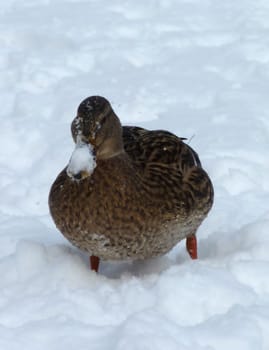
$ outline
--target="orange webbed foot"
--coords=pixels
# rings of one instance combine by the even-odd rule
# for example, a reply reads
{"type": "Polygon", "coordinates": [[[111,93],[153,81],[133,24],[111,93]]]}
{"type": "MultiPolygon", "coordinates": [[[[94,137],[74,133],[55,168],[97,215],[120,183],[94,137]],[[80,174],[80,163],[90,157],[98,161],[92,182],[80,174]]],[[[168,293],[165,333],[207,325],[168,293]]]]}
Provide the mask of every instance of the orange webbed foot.
{"type": "Polygon", "coordinates": [[[197,242],[196,235],[194,234],[188,237],[187,236],[186,243],[186,248],[189,254],[192,259],[196,259],[198,258],[197,247],[197,242]]]}
{"type": "Polygon", "coordinates": [[[97,274],[98,270],[100,261],[100,258],[96,256],[92,255],[91,257],[90,255],[90,264],[91,270],[95,271],[97,274]]]}

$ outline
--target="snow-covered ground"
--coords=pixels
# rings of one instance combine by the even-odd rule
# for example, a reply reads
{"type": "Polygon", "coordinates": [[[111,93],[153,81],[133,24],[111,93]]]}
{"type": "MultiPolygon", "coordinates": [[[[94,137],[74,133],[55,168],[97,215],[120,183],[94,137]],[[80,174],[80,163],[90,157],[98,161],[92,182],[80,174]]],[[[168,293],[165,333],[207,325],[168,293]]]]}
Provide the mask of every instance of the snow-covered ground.
{"type": "Polygon", "coordinates": [[[269,135],[269,0],[146,0],[106,0],[2,0],[0,8],[0,279],[0,350],[64,350],[68,349],[95,350],[164,350],[269,350],[269,344],[269,135]],[[55,228],[48,212],[47,198],[51,183],[70,158],[74,146],[70,134],[70,124],[82,99],[95,94],[103,95],[110,100],[123,123],[134,124],[153,129],[163,128],[190,139],[190,143],[197,151],[215,186],[215,206],[198,232],[200,260],[191,261],[182,242],[167,256],[142,263],[102,263],[99,275],[89,270],[87,256],[72,247],[55,228]]]}

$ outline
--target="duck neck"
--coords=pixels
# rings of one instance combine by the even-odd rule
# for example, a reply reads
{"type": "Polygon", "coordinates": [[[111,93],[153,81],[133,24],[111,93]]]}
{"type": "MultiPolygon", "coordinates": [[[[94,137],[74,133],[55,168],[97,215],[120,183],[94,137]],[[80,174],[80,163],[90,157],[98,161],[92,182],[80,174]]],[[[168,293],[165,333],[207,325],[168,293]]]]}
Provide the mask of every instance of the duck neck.
{"type": "Polygon", "coordinates": [[[125,153],[124,149],[123,144],[122,138],[118,137],[120,138],[110,138],[105,140],[100,146],[96,147],[96,158],[102,160],[112,158],[121,154],[125,153]]]}

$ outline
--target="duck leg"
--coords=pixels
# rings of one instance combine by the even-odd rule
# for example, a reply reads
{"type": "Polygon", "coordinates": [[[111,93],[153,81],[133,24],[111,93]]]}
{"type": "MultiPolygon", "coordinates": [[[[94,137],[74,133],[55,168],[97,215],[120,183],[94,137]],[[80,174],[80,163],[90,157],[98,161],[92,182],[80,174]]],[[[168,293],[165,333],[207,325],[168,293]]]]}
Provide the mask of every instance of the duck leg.
{"type": "Polygon", "coordinates": [[[95,271],[97,273],[98,271],[100,259],[99,257],[93,255],[91,256],[90,257],[90,264],[91,270],[95,271]]]}
{"type": "Polygon", "coordinates": [[[198,258],[197,247],[197,241],[196,236],[194,233],[186,238],[186,248],[189,254],[192,259],[196,259],[198,258]]]}

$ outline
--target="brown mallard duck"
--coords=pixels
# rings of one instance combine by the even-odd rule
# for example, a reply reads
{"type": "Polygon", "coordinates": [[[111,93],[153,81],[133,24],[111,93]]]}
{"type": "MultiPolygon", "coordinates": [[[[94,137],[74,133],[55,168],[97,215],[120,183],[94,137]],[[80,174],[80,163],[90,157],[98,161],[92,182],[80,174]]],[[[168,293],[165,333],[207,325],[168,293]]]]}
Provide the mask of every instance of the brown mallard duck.
{"type": "Polygon", "coordinates": [[[50,212],[57,227],[66,238],[77,247],[90,253],[92,270],[98,271],[99,259],[106,260],[144,259],[164,255],[181,240],[186,238],[188,252],[193,259],[197,259],[196,231],[212,207],[213,201],[213,187],[208,175],[202,168],[198,155],[184,140],[167,131],[159,130],[150,131],[139,127],[123,126],[107,100],[99,96],[93,96],[86,99],[79,105],[77,115],[71,125],[72,137],[77,145],[68,165],[57,177],[50,190],[49,199],[50,212]]]}

